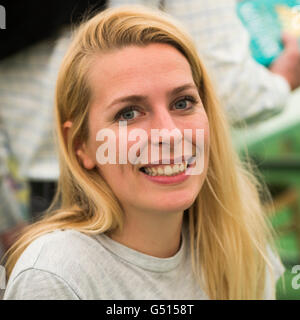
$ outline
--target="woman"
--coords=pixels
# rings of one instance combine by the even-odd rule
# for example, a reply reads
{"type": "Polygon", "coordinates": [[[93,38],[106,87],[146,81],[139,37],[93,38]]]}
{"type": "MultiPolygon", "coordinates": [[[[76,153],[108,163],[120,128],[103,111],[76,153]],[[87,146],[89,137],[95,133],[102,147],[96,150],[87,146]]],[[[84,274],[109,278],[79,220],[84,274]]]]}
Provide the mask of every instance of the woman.
{"type": "Polygon", "coordinates": [[[125,7],[117,9],[108,9],[89,20],[78,29],[62,64],[57,83],[56,110],[60,157],[60,177],[56,203],[60,202],[60,209],[50,213],[40,221],[31,226],[12,248],[6,264],[9,281],[5,295],[7,299],[274,299],[274,284],[281,272],[281,265],[269,248],[271,237],[259,200],[257,185],[251,174],[243,168],[230,142],[228,127],[205,70],[189,37],[178,23],[162,13],[143,8],[125,7]],[[178,155],[175,146],[185,143],[185,129],[193,133],[186,139],[192,148],[178,159],[186,161],[176,166],[178,155]],[[156,140],[152,135],[153,129],[175,132],[167,144],[164,134],[156,140]],[[158,150],[158,160],[145,162],[137,161],[144,154],[151,154],[158,150]],[[164,165],[161,152],[169,145],[171,165],[164,165]],[[138,136],[139,146],[135,149],[134,129],[147,134],[138,136]],[[132,161],[118,161],[125,148],[127,160],[132,156],[132,161]],[[202,139],[197,140],[196,129],[202,130],[202,139]],[[192,173],[199,164],[203,163],[196,175],[192,173]],[[115,154],[114,158],[109,149],[112,143],[115,154]],[[100,163],[106,157],[113,161],[100,163]]]}

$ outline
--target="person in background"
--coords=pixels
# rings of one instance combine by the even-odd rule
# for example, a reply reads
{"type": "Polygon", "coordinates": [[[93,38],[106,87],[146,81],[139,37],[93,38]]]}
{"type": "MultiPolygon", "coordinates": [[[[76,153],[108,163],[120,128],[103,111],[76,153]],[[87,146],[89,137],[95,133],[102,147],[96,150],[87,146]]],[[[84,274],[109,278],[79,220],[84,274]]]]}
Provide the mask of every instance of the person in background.
{"type": "MultiPolygon", "coordinates": [[[[70,27],[72,23],[78,23],[89,6],[85,0],[78,1],[72,0],[60,1],[56,0],[45,3],[29,0],[24,2],[1,1],[1,5],[5,7],[7,15],[7,28],[0,31],[0,257],[8,248],[25,225],[39,218],[49,206],[55,192],[58,174],[58,162],[53,133],[53,109],[56,77],[62,59],[67,49],[70,39],[70,27]],[[14,163],[14,172],[11,172],[11,163],[14,163]],[[29,196],[23,195],[29,192],[29,196]]],[[[90,8],[100,10],[105,1],[91,0],[89,4],[90,8]]]]}
{"type": "Polygon", "coordinates": [[[208,67],[222,103],[231,124],[236,125],[263,121],[281,112],[284,108],[291,91],[299,87],[300,83],[300,51],[296,38],[287,34],[283,35],[284,49],[281,56],[273,62],[269,69],[259,64],[252,58],[249,48],[249,36],[236,14],[236,0],[231,0],[108,0],[108,6],[114,7],[126,4],[140,4],[160,8],[178,19],[189,31],[195,41],[200,55],[208,67]]]}
{"type": "Polygon", "coordinates": [[[14,161],[10,156],[8,142],[0,117],[0,214],[0,258],[11,245],[14,241],[14,235],[18,233],[23,228],[26,223],[26,201],[27,199],[25,191],[25,186],[23,182],[16,174],[16,169],[14,161]],[[21,193],[23,197],[19,197],[21,193]]]}
{"type": "MultiPolygon", "coordinates": [[[[29,223],[38,218],[38,215],[48,207],[54,193],[54,188],[58,175],[58,161],[55,149],[53,130],[53,98],[55,90],[55,81],[60,63],[69,42],[67,34],[62,32],[59,36],[40,42],[0,61],[0,126],[1,130],[0,167],[0,173],[1,197],[6,199],[7,206],[0,206],[0,215],[5,222],[2,226],[3,239],[12,238],[13,234],[17,234],[20,229],[16,227],[29,223]],[[8,166],[11,158],[17,165],[17,175],[27,183],[24,187],[30,190],[30,196],[27,200],[27,215],[22,216],[20,212],[13,209],[20,206],[18,198],[11,194],[8,201],[8,195],[15,192],[12,188],[8,189],[5,183],[7,176],[12,176],[8,166]],[[18,214],[19,219],[15,220],[18,214]]],[[[4,249],[10,246],[11,241],[2,241],[4,249]]]]}

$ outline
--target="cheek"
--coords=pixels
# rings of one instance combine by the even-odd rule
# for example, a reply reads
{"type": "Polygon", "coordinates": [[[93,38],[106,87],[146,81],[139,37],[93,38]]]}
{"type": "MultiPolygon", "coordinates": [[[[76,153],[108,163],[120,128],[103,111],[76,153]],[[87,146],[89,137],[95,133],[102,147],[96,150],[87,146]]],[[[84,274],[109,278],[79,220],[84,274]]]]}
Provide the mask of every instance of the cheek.
{"type": "Polygon", "coordinates": [[[140,188],[132,171],[132,167],[130,167],[130,164],[119,165],[117,164],[110,164],[106,165],[99,165],[98,168],[99,175],[100,175],[111,190],[114,195],[122,205],[129,202],[135,202],[140,188]]]}
{"type": "Polygon", "coordinates": [[[118,198],[122,198],[122,194],[127,190],[126,186],[127,186],[129,182],[128,179],[128,171],[126,167],[126,165],[110,164],[105,164],[107,165],[98,165],[97,168],[99,174],[104,180],[113,192],[117,197],[118,198]]]}
{"type": "Polygon", "coordinates": [[[205,112],[197,115],[189,124],[190,128],[192,128],[193,136],[193,144],[196,150],[197,163],[199,163],[199,168],[201,167],[203,171],[202,178],[205,178],[207,170],[209,163],[210,141],[210,130],[209,123],[205,112]]]}
{"type": "Polygon", "coordinates": [[[188,129],[192,129],[192,136],[193,144],[197,144],[197,137],[202,141],[203,139],[205,151],[209,151],[210,139],[210,132],[209,123],[205,112],[201,112],[201,113],[195,115],[194,118],[189,120],[184,123],[184,128],[188,129]],[[200,138],[201,135],[201,140],[200,138]]]}

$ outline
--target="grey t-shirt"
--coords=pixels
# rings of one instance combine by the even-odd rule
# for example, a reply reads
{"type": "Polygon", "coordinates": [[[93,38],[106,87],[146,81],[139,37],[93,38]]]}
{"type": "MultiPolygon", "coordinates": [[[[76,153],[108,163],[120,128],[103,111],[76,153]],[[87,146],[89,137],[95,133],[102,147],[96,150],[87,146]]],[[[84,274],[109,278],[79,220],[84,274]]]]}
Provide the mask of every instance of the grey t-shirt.
{"type": "MultiPolygon", "coordinates": [[[[183,300],[188,299],[192,300],[208,298],[194,278],[191,267],[188,238],[186,232],[182,232],[182,239],[180,249],[175,255],[169,258],[159,258],[147,255],[127,247],[113,240],[104,234],[89,236],[74,230],[58,230],[42,236],[31,243],[18,260],[9,279],[5,293],[4,299],[104,299],[129,299],[170,300],[174,299],[183,300]]],[[[280,262],[273,259],[275,270],[276,280],[284,270],[280,262]]],[[[268,274],[265,299],[275,299],[271,292],[270,279],[268,274]]]]}

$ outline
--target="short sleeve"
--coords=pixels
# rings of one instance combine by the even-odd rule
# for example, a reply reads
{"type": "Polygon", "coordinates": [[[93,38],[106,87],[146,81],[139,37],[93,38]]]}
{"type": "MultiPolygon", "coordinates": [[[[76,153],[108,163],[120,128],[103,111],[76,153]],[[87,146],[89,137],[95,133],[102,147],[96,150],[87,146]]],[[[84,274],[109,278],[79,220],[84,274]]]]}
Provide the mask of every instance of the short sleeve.
{"type": "Polygon", "coordinates": [[[37,269],[32,268],[26,270],[22,272],[9,282],[4,295],[4,300],[79,300],[79,298],[69,285],[61,278],[56,275],[49,272],[37,269]]]}
{"type": "Polygon", "coordinates": [[[273,289],[274,285],[276,288],[276,284],[279,279],[283,274],[285,271],[285,269],[280,259],[272,250],[268,245],[267,249],[268,257],[272,266],[273,270],[273,279],[268,268],[266,266],[266,281],[264,297],[265,300],[272,300],[276,299],[275,289],[274,291],[273,289]]]}

